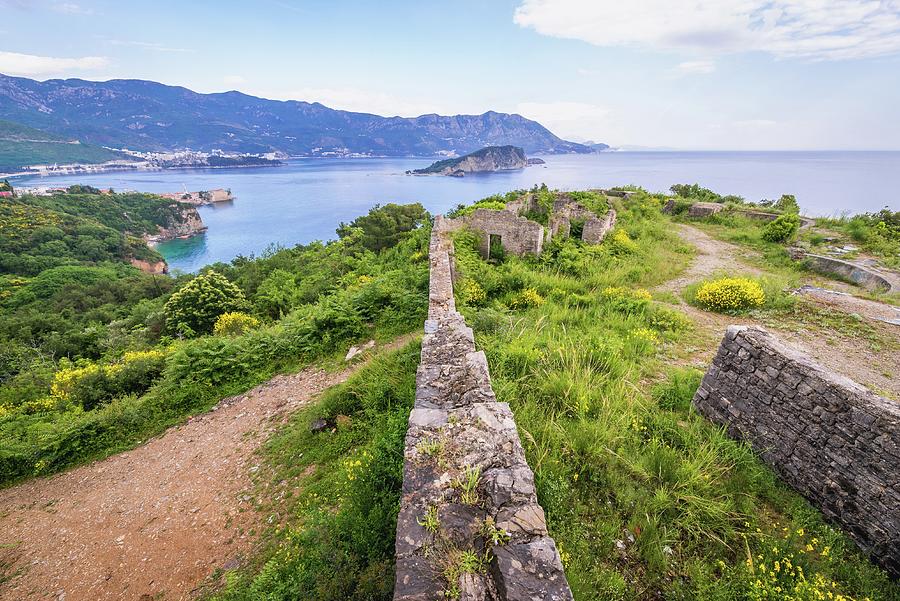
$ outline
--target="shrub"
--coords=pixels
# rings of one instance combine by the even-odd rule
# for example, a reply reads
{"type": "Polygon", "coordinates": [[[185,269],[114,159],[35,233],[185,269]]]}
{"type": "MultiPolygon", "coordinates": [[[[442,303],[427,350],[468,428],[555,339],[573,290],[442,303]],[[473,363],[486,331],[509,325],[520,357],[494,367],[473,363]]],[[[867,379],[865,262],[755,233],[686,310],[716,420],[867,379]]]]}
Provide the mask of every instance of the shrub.
{"type": "Polygon", "coordinates": [[[770,242],[785,242],[791,239],[799,231],[800,221],[798,215],[791,213],[780,216],[764,226],[762,234],[763,239],[770,242]]]}
{"type": "Polygon", "coordinates": [[[214,325],[214,334],[218,336],[227,336],[240,335],[252,329],[258,328],[260,324],[259,320],[252,316],[241,312],[228,312],[219,316],[214,325]]]}
{"type": "Polygon", "coordinates": [[[50,389],[50,400],[56,403],[56,408],[64,408],[69,405],[77,405],[88,411],[115,398],[129,394],[139,394],[145,392],[161,376],[165,363],[165,353],[157,350],[126,353],[119,362],[105,365],[90,363],[74,366],[63,362],[62,368],[54,374],[50,389]]]}
{"type": "Polygon", "coordinates": [[[195,278],[171,296],[164,306],[168,332],[185,337],[190,337],[210,333],[218,317],[224,313],[246,311],[249,307],[242,291],[222,275],[214,271],[210,271],[195,278]]]}
{"type": "Polygon", "coordinates": [[[358,235],[360,244],[366,249],[377,252],[394,246],[402,240],[408,232],[414,230],[429,220],[429,214],[420,203],[401,205],[390,203],[383,206],[377,205],[371,209],[367,215],[358,217],[348,224],[342,222],[336,231],[341,239],[351,238],[358,235]]]}
{"type": "Polygon", "coordinates": [[[642,312],[647,308],[650,302],[651,298],[650,292],[643,288],[634,289],[623,287],[607,287],[601,293],[602,297],[607,304],[617,311],[630,314],[642,312]]]}
{"type": "Polygon", "coordinates": [[[526,288],[516,295],[509,303],[510,308],[517,310],[523,310],[532,307],[536,307],[544,304],[545,300],[534,288],[526,288]]]}
{"type": "Polygon", "coordinates": [[[611,237],[611,249],[612,253],[618,256],[634,253],[638,248],[637,243],[633,241],[625,229],[617,228],[613,233],[611,237]]]}
{"type": "Polygon", "coordinates": [[[748,309],[761,307],[765,301],[765,294],[759,283],[748,278],[733,278],[725,277],[701,285],[696,294],[695,301],[706,309],[726,313],[736,312],[748,309]]]}
{"type": "Polygon", "coordinates": [[[486,293],[479,283],[471,279],[466,279],[460,286],[459,296],[464,303],[471,306],[482,306],[487,298],[486,293]]]}

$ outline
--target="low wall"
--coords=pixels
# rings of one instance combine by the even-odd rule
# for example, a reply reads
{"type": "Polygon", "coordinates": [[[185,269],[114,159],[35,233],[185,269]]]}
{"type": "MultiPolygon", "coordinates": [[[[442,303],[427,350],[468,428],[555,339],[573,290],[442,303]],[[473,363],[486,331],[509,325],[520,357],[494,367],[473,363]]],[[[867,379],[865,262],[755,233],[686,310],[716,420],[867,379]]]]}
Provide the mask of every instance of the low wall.
{"type": "Polygon", "coordinates": [[[572,597],[553,538],[548,537],[543,510],[537,502],[533,473],[528,466],[508,403],[498,403],[492,391],[485,354],[475,350],[473,333],[455,309],[452,284],[452,242],[446,233],[455,226],[438,216],[430,245],[431,273],[429,315],[426,322],[417,381],[416,397],[405,442],[403,487],[396,539],[396,579],[394,599],[400,601],[443,601],[451,591],[462,601],[572,601],[572,597]],[[473,573],[461,574],[455,571],[464,552],[483,558],[488,550],[489,562],[473,573]]]}
{"type": "Polygon", "coordinates": [[[900,404],[876,395],[845,377],[828,371],[760,328],[741,326],[730,326],[693,400],[695,408],[710,420],[725,426],[732,437],[747,441],[786,482],[802,494],[830,520],[842,526],[859,547],[896,578],[900,576],[900,404]]]}
{"type": "Polygon", "coordinates": [[[876,272],[850,262],[835,258],[821,255],[805,254],[803,258],[804,264],[809,268],[822,274],[841,277],[870,290],[878,290],[894,292],[899,290],[889,280],[876,272]]]}

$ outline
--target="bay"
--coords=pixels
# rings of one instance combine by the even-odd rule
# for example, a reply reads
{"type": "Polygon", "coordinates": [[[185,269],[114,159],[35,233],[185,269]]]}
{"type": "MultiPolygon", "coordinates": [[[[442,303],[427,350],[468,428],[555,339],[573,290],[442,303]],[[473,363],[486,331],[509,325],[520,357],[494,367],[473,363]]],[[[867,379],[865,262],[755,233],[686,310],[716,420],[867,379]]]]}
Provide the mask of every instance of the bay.
{"type": "Polygon", "coordinates": [[[697,183],[723,194],[737,194],[754,201],[787,193],[796,195],[805,215],[820,216],[877,211],[886,206],[900,211],[900,152],[610,152],[593,155],[543,156],[547,164],[518,171],[471,175],[462,178],[406,176],[404,171],[430,165],[429,159],[295,159],[281,167],[114,173],[71,176],[17,178],[13,183],[19,186],[63,186],[78,183],[104,188],[153,192],[231,188],[236,201],[198,209],[209,232],[191,239],[166,242],[157,247],[172,269],[193,272],[208,264],[263,252],[270,245],[286,246],[334,238],[337,226],[367,212],[374,204],[421,202],[431,213],[442,213],[461,203],[467,203],[494,194],[544,183],[551,187],[568,190],[635,184],[652,191],[664,191],[675,183],[697,183]]]}

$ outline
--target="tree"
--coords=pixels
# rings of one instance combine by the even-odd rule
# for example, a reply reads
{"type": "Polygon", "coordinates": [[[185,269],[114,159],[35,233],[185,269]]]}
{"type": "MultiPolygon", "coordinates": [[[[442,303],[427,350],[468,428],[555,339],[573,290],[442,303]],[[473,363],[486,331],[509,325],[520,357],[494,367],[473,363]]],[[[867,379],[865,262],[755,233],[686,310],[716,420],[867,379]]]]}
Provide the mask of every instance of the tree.
{"type": "Polygon", "coordinates": [[[220,315],[230,312],[244,312],[249,309],[249,305],[239,287],[217,272],[210,271],[193,279],[169,298],[164,307],[166,318],[166,328],[170,333],[185,337],[191,337],[212,332],[215,323],[220,315]]]}
{"type": "Polygon", "coordinates": [[[360,242],[364,248],[377,252],[395,245],[409,232],[419,227],[429,218],[429,214],[420,203],[401,205],[390,203],[384,206],[377,205],[366,215],[358,217],[348,224],[342,222],[336,231],[341,239],[350,238],[358,234],[360,242]]]}
{"type": "Polygon", "coordinates": [[[270,318],[277,319],[290,311],[297,297],[296,281],[293,274],[281,268],[272,271],[258,287],[255,297],[255,304],[260,312],[270,318]]]}

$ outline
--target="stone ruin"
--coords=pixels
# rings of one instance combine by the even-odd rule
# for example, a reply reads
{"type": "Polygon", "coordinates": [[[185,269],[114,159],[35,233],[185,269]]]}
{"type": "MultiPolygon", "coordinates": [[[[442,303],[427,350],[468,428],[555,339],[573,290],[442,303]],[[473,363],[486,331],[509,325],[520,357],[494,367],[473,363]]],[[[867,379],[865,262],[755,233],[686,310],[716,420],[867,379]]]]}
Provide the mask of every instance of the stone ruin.
{"type": "Polygon", "coordinates": [[[830,520],[840,525],[863,551],[895,578],[900,577],[900,404],[877,395],[845,377],[828,371],[758,327],[730,326],[692,402],[698,411],[714,422],[725,426],[731,437],[748,442],[784,481],[801,493],[830,520]]]}
{"type": "Polygon", "coordinates": [[[721,204],[712,202],[696,202],[689,207],[688,212],[688,216],[697,218],[708,217],[716,214],[722,211],[725,206],[721,204]]]}
{"type": "Polygon", "coordinates": [[[528,213],[539,213],[544,211],[531,193],[508,203],[503,210],[477,209],[466,216],[445,221],[447,230],[467,228],[480,234],[479,251],[485,258],[489,257],[492,239],[498,240],[505,253],[522,256],[526,254],[539,255],[545,245],[554,237],[570,235],[573,221],[583,223],[581,239],[588,244],[600,244],[616,223],[616,213],[612,206],[602,219],[563,192],[556,196],[546,230],[540,223],[523,216],[528,213]]]}
{"type": "Polygon", "coordinates": [[[455,307],[452,284],[453,244],[448,233],[458,226],[439,216],[436,220],[430,244],[430,278],[429,311],[417,374],[416,397],[405,442],[402,496],[396,535],[396,579],[394,597],[395,601],[434,601],[447,599],[448,592],[462,601],[569,601],[573,599],[554,540],[548,536],[544,513],[537,500],[532,470],[528,467],[509,404],[498,402],[492,390],[485,353],[475,350],[473,333],[455,307]],[[477,569],[459,569],[464,556],[476,564],[477,569]]]}

